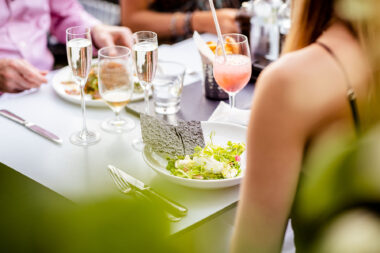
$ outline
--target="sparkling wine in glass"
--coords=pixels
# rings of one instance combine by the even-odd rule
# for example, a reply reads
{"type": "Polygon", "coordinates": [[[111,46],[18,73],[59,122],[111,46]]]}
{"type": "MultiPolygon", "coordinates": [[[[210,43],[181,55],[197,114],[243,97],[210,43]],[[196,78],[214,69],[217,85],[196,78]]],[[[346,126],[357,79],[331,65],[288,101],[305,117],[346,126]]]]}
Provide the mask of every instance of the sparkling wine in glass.
{"type": "MultiPolygon", "coordinates": [[[[141,85],[144,90],[145,110],[146,115],[150,113],[149,102],[149,95],[151,88],[153,79],[154,79],[157,67],[158,55],[158,47],[157,34],[153,32],[149,31],[141,31],[133,34],[133,47],[132,47],[135,69],[138,78],[141,85]]],[[[133,140],[133,147],[138,150],[142,152],[143,146],[143,142],[140,137],[139,139],[133,140]]]]}
{"type": "Polygon", "coordinates": [[[158,49],[157,34],[153,32],[145,31],[133,33],[133,39],[134,43],[133,48],[133,55],[135,66],[136,73],[141,84],[144,90],[145,100],[145,112],[149,114],[149,94],[156,71],[157,67],[158,53],[158,49]]]}
{"type": "Polygon", "coordinates": [[[235,95],[246,86],[250,79],[251,75],[251,61],[249,47],[247,37],[241,34],[224,34],[222,43],[219,41],[215,52],[215,56],[213,66],[213,72],[216,82],[223,90],[229,94],[229,101],[231,109],[235,107],[235,95]],[[222,46],[224,47],[226,55],[224,55],[222,46]]]}
{"type": "Polygon", "coordinates": [[[84,94],[84,89],[91,66],[92,54],[92,50],[91,33],[90,28],[81,26],[77,26],[66,29],[66,40],[67,56],[69,65],[75,82],[80,87],[81,103],[82,115],[83,121],[82,130],[71,135],[70,140],[73,144],[82,146],[86,146],[91,145],[97,143],[100,139],[99,133],[87,130],[86,119],[86,110],[84,94]]]}
{"type": "Polygon", "coordinates": [[[103,130],[114,133],[120,133],[132,130],[135,126],[133,120],[121,117],[120,114],[121,110],[129,103],[132,97],[134,88],[132,67],[131,64],[131,50],[122,46],[112,46],[100,49],[98,54],[99,58],[98,67],[98,80],[99,92],[102,98],[115,114],[114,118],[102,122],[101,126],[103,130]]]}

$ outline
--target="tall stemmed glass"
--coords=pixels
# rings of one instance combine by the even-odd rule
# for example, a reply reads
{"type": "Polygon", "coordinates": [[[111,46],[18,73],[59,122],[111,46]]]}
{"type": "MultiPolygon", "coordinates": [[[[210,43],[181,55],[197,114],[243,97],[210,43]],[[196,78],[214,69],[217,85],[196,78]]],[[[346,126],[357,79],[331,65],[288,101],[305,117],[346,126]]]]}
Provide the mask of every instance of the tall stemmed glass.
{"type": "Polygon", "coordinates": [[[98,80],[99,92],[102,98],[112,110],[115,114],[115,118],[104,121],[101,125],[103,130],[114,133],[120,133],[132,130],[135,126],[133,120],[121,117],[120,112],[129,101],[131,100],[134,88],[132,67],[131,64],[131,50],[122,46],[112,46],[100,49],[98,54],[99,58],[98,67],[98,80]]]}
{"type": "Polygon", "coordinates": [[[235,107],[235,95],[242,89],[243,89],[250,79],[251,75],[251,62],[249,46],[247,36],[240,34],[223,34],[223,41],[219,41],[215,52],[215,56],[213,66],[213,72],[216,82],[223,90],[229,94],[229,101],[231,109],[235,107]],[[224,47],[226,56],[224,55],[222,46],[224,47]]]}
{"type": "MultiPolygon", "coordinates": [[[[141,31],[133,34],[133,42],[134,44],[132,48],[136,72],[140,83],[144,90],[145,108],[145,113],[148,114],[150,113],[149,102],[149,94],[155,74],[157,68],[158,54],[158,47],[157,34],[153,32],[149,31],[141,31]]],[[[144,145],[141,136],[139,139],[133,140],[133,146],[136,150],[142,151],[144,145]]]]}
{"type": "Polygon", "coordinates": [[[81,107],[82,111],[83,123],[82,130],[71,135],[70,140],[73,144],[82,146],[86,146],[94,144],[100,140],[100,136],[99,133],[90,131],[87,130],[86,121],[86,111],[84,93],[84,87],[86,83],[91,66],[92,54],[92,50],[91,33],[90,28],[81,26],[77,26],[66,29],[66,40],[67,56],[74,80],[78,84],[80,88],[81,100],[81,107]]]}

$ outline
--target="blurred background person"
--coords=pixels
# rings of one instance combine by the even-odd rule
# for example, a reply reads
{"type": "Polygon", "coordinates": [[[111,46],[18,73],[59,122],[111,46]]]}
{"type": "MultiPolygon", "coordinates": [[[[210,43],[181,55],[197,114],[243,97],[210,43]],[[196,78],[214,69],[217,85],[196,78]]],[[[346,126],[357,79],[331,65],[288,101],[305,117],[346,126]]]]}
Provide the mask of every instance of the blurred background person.
{"type": "MultiPolygon", "coordinates": [[[[354,138],[371,126],[369,114],[376,106],[369,107],[369,97],[373,95],[375,102],[379,102],[378,82],[372,84],[372,80],[378,80],[378,63],[371,59],[380,56],[378,48],[373,47],[375,40],[378,46],[379,27],[375,22],[358,18],[358,12],[363,9],[367,15],[376,16],[376,7],[363,6],[377,1],[311,0],[298,0],[292,7],[292,26],[285,43],[284,51],[281,58],[264,70],[257,82],[252,107],[250,123],[248,128],[247,153],[247,170],[243,181],[237,215],[236,226],[232,241],[232,252],[280,252],[286,225],[290,216],[292,222],[297,250],[307,232],[307,224],[300,221],[299,213],[294,212],[294,204],[302,190],[296,191],[306,178],[314,179],[305,166],[314,153],[324,149],[326,142],[338,136],[349,136],[354,138]],[[352,16],[342,15],[342,10],[348,8],[352,16]],[[335,8],[338,3],[340,8],[335,8]]],[[[343,183],[338,186],[334,181],[324,181],[324,188],[331,185],[336,190],[333,194],[340,193],[348,181],[346,177],[340,177],[343,183]]],[[[317,195],[310,201],[320,201],[317,195]]],[[[343,140],[339,140],[344,144],[349,145],[343,140]]],[[[319,160],[313,159],[311,163],[319,160]]]]}
{"type": "MultiPolygon", "coordinates": [[[[130,27],[133,31],[144,30],[150,30],[156,32],[161,39],[170,39],[173,41],[178,41],[187,37],[191,36],[193,31],[197,31],[201,33],[216,33],[215,27],[210,9],[208,0],[120,0],[121,12],[121,21],[122,25],[130,27]]],[[[242,2],[241,0],[222,0],[218,1],[214,1],[222,33],[234,33],[239,32],[239,27],[236,21],[236,16],[242,2]]]]}
{"type": "Polygon", "coordinates": [[[59,42],[65,43],[66,39],[66,35],[65,31],[69,27],[82,25],[91,27],[94,46],[98,48],[115,44],[131,46],[131,33],[129,29],[125,27],[110,26],[105,25],[84,11],[81,5],[75,0],[68,0],[64,1],[54,0],[38,0],[34,1],[20,0],[15,1],[7,0],[0,0],[0,92],[18,92],[39,86],[47,81],[45,77],[47,70],[51,69],[53,65],[54,59],[47,46],[47,40],[49,32],[57,38],[59,42]]]}

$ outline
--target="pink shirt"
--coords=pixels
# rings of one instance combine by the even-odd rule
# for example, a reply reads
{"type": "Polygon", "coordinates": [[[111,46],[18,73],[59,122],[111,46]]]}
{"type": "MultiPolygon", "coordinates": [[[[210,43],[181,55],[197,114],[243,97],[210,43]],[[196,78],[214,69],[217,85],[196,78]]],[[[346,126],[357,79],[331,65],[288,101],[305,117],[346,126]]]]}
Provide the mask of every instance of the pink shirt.
{"type": "Polygon", "coordinates": [[[60,42],[65,43],[66,37],[66,29],[72,26],[85,25],[91,27],[100,22],[85,12],[80,4],[75,0],[0,0],[0,58],[23,58],[36,67],[42,70],[49,70],[52,68],[54,59],[47,47],[47,33],[50,31],[60,42]]]}

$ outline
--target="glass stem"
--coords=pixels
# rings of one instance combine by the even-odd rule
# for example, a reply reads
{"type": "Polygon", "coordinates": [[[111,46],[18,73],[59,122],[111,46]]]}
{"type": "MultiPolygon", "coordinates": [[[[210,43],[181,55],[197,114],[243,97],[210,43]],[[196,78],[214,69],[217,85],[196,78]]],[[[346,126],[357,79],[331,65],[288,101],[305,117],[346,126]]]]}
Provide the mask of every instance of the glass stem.
{"type": "Polygon", "coordinates": [[[150,113],[149,95],[150,85],[150,83],[146,83],[145,86],[144,92],[145,108],[145,113],[149,115],[150,113]]]}
{"type": "Polygon", "coordinates": [[[235,95],[229,94],[229,99],[230,109],[232,110],[235,106],[235,95]]]}
{"type": "Polygon", "coordinates": [[[116,121],[120,121],[120,111],[116,110],[118,111],[115,111],[115,119],[116,121]]]}
{"type": "Polygon", "coordinates": [[[80,85],[81,104],[82,117],[83,119],[81,134],[80,134],[82,138],[85,138],[88,132],[87,130],[86,119],[85,97],[84,96],[84,85],[80,85]]]}
{"type": "Polygon", "coordinates": [[[120,126],[122,120],[120,116],[120,110],[116,110],[114,111],[115,115],[115,118],[110,121],[109,124],[110,124],[117,127],[120,126]]]}

